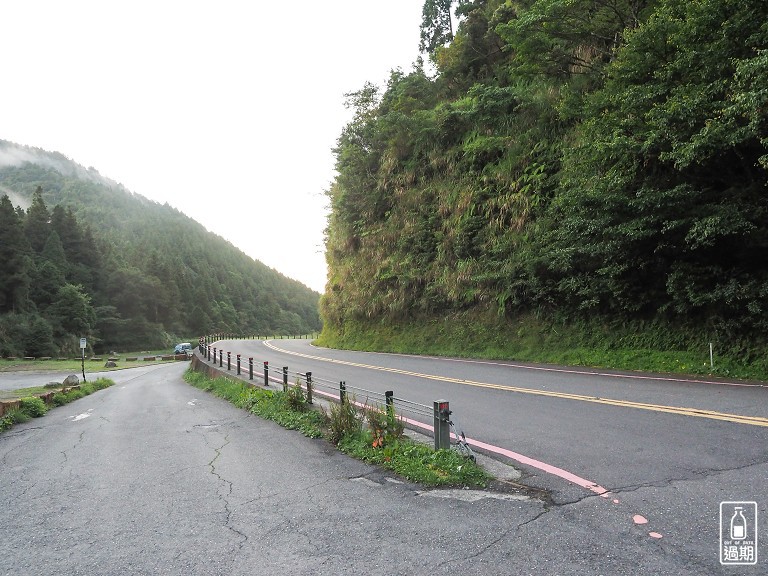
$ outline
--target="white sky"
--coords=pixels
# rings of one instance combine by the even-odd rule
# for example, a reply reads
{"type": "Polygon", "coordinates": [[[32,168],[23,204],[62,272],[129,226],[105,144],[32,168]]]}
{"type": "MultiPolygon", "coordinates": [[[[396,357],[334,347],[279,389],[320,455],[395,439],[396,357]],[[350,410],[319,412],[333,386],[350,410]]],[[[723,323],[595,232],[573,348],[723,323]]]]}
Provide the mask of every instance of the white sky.
{"type": "Polygon", "coordinates": [[[100,0],[9,0],[0,11],[0,138],[21,144],[56,151],[150,199],[172,205],[256,259],[322,293],[327,276],[322,241],[327,212],[326,191],[334,177],[332,147],[351,114],[343,108],[344,93],[357,90],[368,80],[383,87],[391,69],[400,67],[407,72],[417,57],[422,0],[295,0],[291,3],[263,1],[136,0],[119,2],[100,0]]]}

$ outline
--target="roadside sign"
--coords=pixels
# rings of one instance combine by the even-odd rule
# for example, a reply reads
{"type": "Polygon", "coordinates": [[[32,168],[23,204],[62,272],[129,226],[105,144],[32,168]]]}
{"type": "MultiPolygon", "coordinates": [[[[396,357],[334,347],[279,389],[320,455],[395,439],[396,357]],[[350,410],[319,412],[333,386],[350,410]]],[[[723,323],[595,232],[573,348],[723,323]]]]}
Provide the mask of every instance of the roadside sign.
{"type": "Polygon", "coordinates": [[[81,338],[80,341],[80,347],[81,349],[85,349],[87,347],[86,342],[86,338],[81,338]]]}

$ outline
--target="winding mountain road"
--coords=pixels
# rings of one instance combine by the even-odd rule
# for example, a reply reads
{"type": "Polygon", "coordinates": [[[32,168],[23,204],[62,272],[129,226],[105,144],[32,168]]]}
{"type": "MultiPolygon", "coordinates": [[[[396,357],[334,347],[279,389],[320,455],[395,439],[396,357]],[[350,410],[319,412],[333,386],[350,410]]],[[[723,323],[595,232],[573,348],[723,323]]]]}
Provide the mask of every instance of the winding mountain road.
{"type": "Polygon", "coordinates": [[[0,536],[0,574],[48,575],[391,574],[416,575],[637,575],[764,574],[767,562],[759,548],[757,564],[734,568],[720,565],[720,501],[756,501],[760,536],[765,538],[768,467],[766,389],[760,384],[690,381],[635,374],[612,374],[538,366],[325,350],[300,340],[218,342],[219,348],[274,368],[288,366],[291,372],[311,371],[317,383],[346,381],[348,386],[374,391],[394,390],[396,397],[427,405],[444,397],[472,441],[523,471],[525,484],[548,490],[552,499],[468,491],[425,490],[342,455],[321,440],[312,440],[251,415],[184,383],[185,362],[111,372],[115,385],[0,434],[0,536]]]}
{"type": "Polygon", "coordinates": [[[306,340],[230,341],[217,342],[220,349],[298,372],[312,371],[314,379],[321,378],[379,392],[392,389],[396,396],[431,406],[434,400],[446,398],[468,438],[523,471],[525,484],[548,490],[557,506],[592,498],[613,515],[636,527],[670,553],[714,570],[710,563],[718,564],[720,501],[756,501],[761,534],[768,538],[768,388],[766,384],[591,370],[502,362],[343,351],[318,348],[306,340]]]}

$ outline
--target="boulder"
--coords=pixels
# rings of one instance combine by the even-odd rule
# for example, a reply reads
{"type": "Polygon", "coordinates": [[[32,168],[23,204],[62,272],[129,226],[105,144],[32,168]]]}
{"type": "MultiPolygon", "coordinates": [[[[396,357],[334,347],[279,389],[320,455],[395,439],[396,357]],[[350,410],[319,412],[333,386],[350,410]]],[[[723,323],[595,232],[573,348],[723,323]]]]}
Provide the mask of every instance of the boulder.
{"type": "Polygon", "coordinates": [[[117,366],[116,362],[112,360],[108,360],[105,364],[104,367],[107,368],[113,368],[117,367],[117,366]]]}
{"type": "Polygon", "coordinates": [[[67,376],[63,382],[62,385],[65,387],[67,387],[79,385],[80,381],[78,376],[74,374],[70,374],[72,375],[67,376]]]}

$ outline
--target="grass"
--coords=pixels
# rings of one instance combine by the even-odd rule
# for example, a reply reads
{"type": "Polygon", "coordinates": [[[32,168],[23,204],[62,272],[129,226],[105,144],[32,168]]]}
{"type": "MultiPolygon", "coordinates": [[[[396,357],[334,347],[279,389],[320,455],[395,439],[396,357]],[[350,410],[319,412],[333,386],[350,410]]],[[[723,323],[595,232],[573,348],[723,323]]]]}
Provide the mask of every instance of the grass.
{"type": "MultiPolygon", "coordinates": [[[[41,398],[31,395],[20,398],[18,408],[9,411],[0,418],[0,432],[7,431],[15,425],[28,421],[34,418],[42,417],[53,407],[60,406],[71,402],[113,385],[113,381],[104,377],[97,380],[80,385],[79,389],[70,389],[65,392],[61,390],[55,393],[52,398],[51,406],[45,403],[41,398]]],[[[51,392],[51,389],[43,389],[47,392],[51,392]]]]}
{"type": "Polygon", "coordinates": [[[13,390],[0,390],[0,400],[14,400],[29,396],[33,396],[50,392],[52,388],[46,388],[43,386],[37,386],[33,387],[21,388],[13,390]]]}
{"type": "Polygon", "coordinates": [[[538,318],[532,315],[506,319],[491,311],[470,310],[442,318],[419,318],[388,322],[359,320],[349,321],[341,328],[326,325],[316,344],[327,347],[356,350],[504,360],[622,370],[718,377],[768,381],[768,356],[765,352],[765,342],[730,342],[719,338],[717,334],[704,334],[699,331],[653,323],[634,322],[605,324],[598,319],[571,324],[538,318]],[[710,365],[709,342],[714,345],[714,363],[710,365]]]}
{"type": "Polygon", "coordinates": [[[357,410],[349,403],[331,406],[330,414],[324,410],[312,409],[305,402],[297,401],[303,397],[298,386],[291,388],[286,392],[251,387],[242,382],[225,377],[211,378],[189,369],[183,378],[192,386],[211,393],[259,416],[276,422],[286,428],[296,430],[309,437],[326,439],[337,446],[339,450],[355,458],[386,468],[411,481],[430,486],[486,487],[492,478],[480,467],[456,452],[449,450],[434,451],[430,446],[419,443],[402,435],[402,427],[391,423],[382,431],[380,417],[372,415],[371,408],[357,410]],[[361,422],[366,418],[374,424],[365,428],[361,422]]]}
{"type": "MultiPolygon", "coordinates": [[[[71,359],[61,360],[55,359],[45,360],[39,359],[31,360],[17,359],[13,360],[5,359],[0,359],[0,373],[7,372],[65,372],[80,375],[83,367],[81,359],[71,359]]],[[[11,390],[0,390],[0,400],[13,400],[28,396],[43,394],[52,390],[43,386],[35,386],[36,387],[19,388],[11,390]]],[[[101,362],[95,362],[85,358],[85,365],[86,375],[91,371],[106,372],[143,365],[145,362],[119,362],[115,368],[106,368],[104,364],[109,355],[101,357],[101,362]]],[[[162,351],[136,352],[117,355],[123,360],[128,357],[159,356],[170,354],[166,349],[162,351]]],[[[172,361],[157,360],[152,362],[159,364],[172,361]]]]}
{"type": "MultiPolygon", "coordinates": [[[[40,359],[28,360],[18,358],[14,359],[0,358],[0,372],[17,372],[40,371],[81,373],[83,366],[82,359],[69,358],[60,360],[55,358],[47,360],[40,359]]],[[[92,360],[88,357],[85,358],[85,373],[96,370],[100,372],[116,370],[140,365],[144,362],[131,361],[126,363],[125,359],[131,357],[137,358],[157,356],[169,356],[172,352],[165,349],[161,351],[135,352],[123,353],[115,356],[121,360],[115,368],[108,368],[104,366],[110,355],[97,356],[98,361],[92,360]]],[[[156,360],[155,363],[169,362],[171,361],[156,360]]]]}

